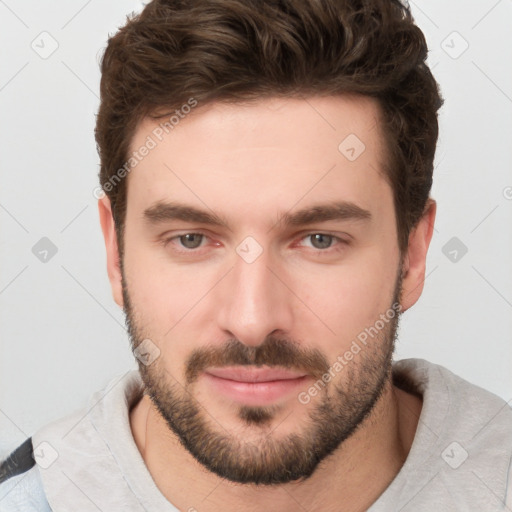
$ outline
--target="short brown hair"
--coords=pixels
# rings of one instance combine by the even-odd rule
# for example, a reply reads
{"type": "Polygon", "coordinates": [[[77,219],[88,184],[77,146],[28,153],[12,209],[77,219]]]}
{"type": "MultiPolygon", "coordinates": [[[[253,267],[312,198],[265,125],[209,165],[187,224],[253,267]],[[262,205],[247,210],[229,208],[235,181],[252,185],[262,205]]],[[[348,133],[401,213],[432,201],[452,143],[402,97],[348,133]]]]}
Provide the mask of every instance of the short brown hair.
{"type": "Polygon", "coordinates": [[[423,33],[414,23],[410,10],[398,0],[152,0],[139,15],[128,16],[126,24],[109,41],[101,62],[101,98],[95,133],[101,164],[99,179],[111,202],[121,251],[126,205],[126,180],[122,179],[114,186],[104,187],[127,162],[130,145],[138,125],[145,117],[160,117],[162,110],[174,110],[193,99],[201,104],[216,101],[236,102],[269,97],[300,97],[319,95],[361,94],[376,98],[382,110],[382,129],[387,155],[384,173],[393,190],[399,246],[402,252],[406,251],[410,232],[424,213],[432,184],[433,164],[438,134],[437,112],[443,103],[437,84],[425,62],[428,50],[423,33]]]}

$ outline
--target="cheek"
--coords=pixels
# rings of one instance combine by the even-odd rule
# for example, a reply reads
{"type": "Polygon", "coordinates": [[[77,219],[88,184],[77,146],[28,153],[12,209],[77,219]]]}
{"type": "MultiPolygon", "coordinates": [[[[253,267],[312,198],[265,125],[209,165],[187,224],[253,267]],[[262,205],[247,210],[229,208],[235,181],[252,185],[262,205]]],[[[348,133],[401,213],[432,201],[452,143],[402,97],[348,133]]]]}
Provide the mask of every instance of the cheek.
{"type": "Polygon", "coordinates": [[[125,271],[129,294],[136,317],[136,322],[142,335],[151,339],[158,345],[162,356],[162,364],[173,377],[184,385],[183,365],[191,350],[213,338],[212,320],[217,304],[211,304],[207,292],[213,289],[219,278],[219,267],[211,264],[189,265],[179,265],[171,263],[164,250],[133,243],[128,238],[126,242],[125,271]]]}
{"type": "Polygon", "coordinates": [[[178,267],[172,267],[159,249],[136,242],[138,234],[126,232],[124,266],[126,283],[138,326],[149,336],[162,339],[185,314],[187,309],[193,302],[196,283],[185,283],[184,274],[178,267]]]}
{"type": "Polygon", "coordinates": [[[305,277],[296,278],[297,285],[303,292],[301,298],[319,319],[314,328],[304,325],[304,329],[309,332],[308,339],[318,340],[320,349],[336,355],[348,347],[353,339],[366,328],[374,325],[377,319],[390,308],[395,287],[395,275],[391,257],[385,258],[380,250],[369,250],[358,255],[357,259],[310,274],[305,277]]]}
{"type": "Polygon", "coordinates": [[[126,275],[130,297],[134,313],[134,320],[139,336],[150,339],[159,349],[158,365],[165,371],[170,383],[177,381],[184,387],[185,381],[183,370],[184,362],[189,355],[192,340],[197,339],[197,333],[192,332],[191,326],[196,325],[194,318],[195,305],[200,298],[197,283],[185,283],[182,274],[176,272],[171,275],[169,269],[159,268],[146,262],[135,250],[126,266],[126,275]]]}
{"type": "Polygon", "coordinates": [[[146,266],[141,259],[131,266],[127,265],[126,274],[131,301],[139,316],[154,335],[161,338],[171,334],[175,330],[179,330],[179,325],[184,325],[193,321],[196,308],[208,287],[208,280],[198,272],[191,272],[178,268],[174,269],[152,265],[146,266]]]}

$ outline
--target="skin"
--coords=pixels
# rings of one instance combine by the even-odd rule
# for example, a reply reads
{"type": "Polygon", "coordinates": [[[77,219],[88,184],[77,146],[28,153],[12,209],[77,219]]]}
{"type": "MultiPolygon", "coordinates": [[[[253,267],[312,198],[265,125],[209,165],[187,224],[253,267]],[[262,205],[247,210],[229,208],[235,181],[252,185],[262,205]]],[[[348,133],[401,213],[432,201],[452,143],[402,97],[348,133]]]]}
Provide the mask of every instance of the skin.
{"type": "MultiPolygon", "coordinates": [[[[321,352],[331,364],[350,347],[352,340],[390,307],[400,262],[392,190],[380,171],[385,159],[377,104],[372,98],[346,96],[299,99],[267,99],[244,105],[214,104],[196,107],[129,173],[124,252],[125,277],[139,326],[160,348],[159,364],[173,382],[185,383],[184,364],[193,349],[222,345],[233,337],[250,347],[259,345],[271,333],[279,333],[321,352]],[[371,221],[335,220],[288,228],[275,224],[280,214],[335,200],[350,201],[371,212],[371,221]],[[149,225],[142,213],[158,201],[174,200],[223,215],[230,229],[179,221],[149,225]],[[164,245],[161,239],[197,231],[207,235],[195,256],[177,253],[188,250],[177,239],[164,245]],[[349,161],[337,148],[351,132],[366,144],[364,152],[354,161],[349,161]],[[250,265],[237,254],[236,247],[249,235],[264,249],[261,255],[250,265]],[[336,245],[320,253],[306,234],[327,233],[350,241],[349,245],[336,245]]],[[[194,506],[198,511],[293,510],[324,511],[365,511],[383,492],[402,467],[411,447],[422,406],[420,399],[393,386],[390,378],[371,413],[351,436],[306,479],[268,487],[230,482],[205,469],[181,444],[146,394],[129,413],[133,436],[147,466],[162,494],[182,511],[194,506]]],[[[432,235],[437,205],[431,199],[423,216],[411,234],[403,261],[402,312],[413,306],[422,294],[427,251],[432,235]]],[[[256,442],[262,438],[258,426],[243,427],[230,402],[217,395],[199,378],[192,392],[210,416],[234,436],[256,442]]],[[[124,307],[119,252],[108,197],[99,200],[100,219],[106,245],[108,273],[116,303],[124,307]]],[[[302,405],[295,394],[280,401],[279,408],[266,435],[279,439],[291,433],[301,433],[304,418],[315,404],[302,405]]],[[[145,119],[138,127],[131,148],[139,148],[159,123],[145,119]]],[[[349,373],[341,371],[331,383],[342,383],[349,373]]],[[[356,372],[361,359],[356,357],[350,363],[356,372]]]]}

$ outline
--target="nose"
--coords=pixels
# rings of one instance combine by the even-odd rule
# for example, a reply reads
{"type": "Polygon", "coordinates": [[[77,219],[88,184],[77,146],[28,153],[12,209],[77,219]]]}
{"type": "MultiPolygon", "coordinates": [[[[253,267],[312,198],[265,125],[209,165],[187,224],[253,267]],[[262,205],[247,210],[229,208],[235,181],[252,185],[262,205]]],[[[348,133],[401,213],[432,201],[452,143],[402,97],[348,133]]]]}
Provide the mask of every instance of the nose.
{"type": "Polygon", "coordinates": [[[237,254],[234,260],[234,266],[222,283],[222,290],[218,290],[218,314],[217,319],[220,328],[230,336],[249,346],[256,346],[262,343],[268,335],[274,333],[277,337],[277,332],[286,333],[291,330],[293,319],[293,305],[294,295],[287,285],[285,271],[274,263],[269,255],[265,250],[255,261],[247,262],[237,254]]]}

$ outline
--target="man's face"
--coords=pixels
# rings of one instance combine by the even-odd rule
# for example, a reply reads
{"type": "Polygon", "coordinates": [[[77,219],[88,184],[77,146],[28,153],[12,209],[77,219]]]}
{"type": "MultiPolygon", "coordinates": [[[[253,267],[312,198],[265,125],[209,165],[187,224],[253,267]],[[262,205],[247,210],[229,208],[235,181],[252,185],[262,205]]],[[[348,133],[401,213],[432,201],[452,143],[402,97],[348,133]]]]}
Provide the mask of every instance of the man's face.
{"type": "Polygon", "coordinates": [[[142,343],[156,358],[150,365],[140,364],[141,373],[151,399],[171,429],[194,456],[210,470],[233,481],[271,484],[310,476],[320,462],[354,432],[372,410],[390,377],[391,359],[398,320],[395,307],[400,295],[400,261],[392,190],[381,174],[384,158],[376,102],[368,98],[330,97],[325,98],[266,100],[250,105],[213,104],[193,111],[163,137],[155,121],[141,123],[132,142],[132,151],[148,143],[148,135],[156,144],[129,175],[123,265],[124,305],[134,348],[142,343]],[[337,205],[338,215],[322,215],[322,208],[337,205]],[[191,208],[204,212],[203,218],[191,216],[191,208]],[[222,223],[206,222],[216,216],[222,223]]]}

